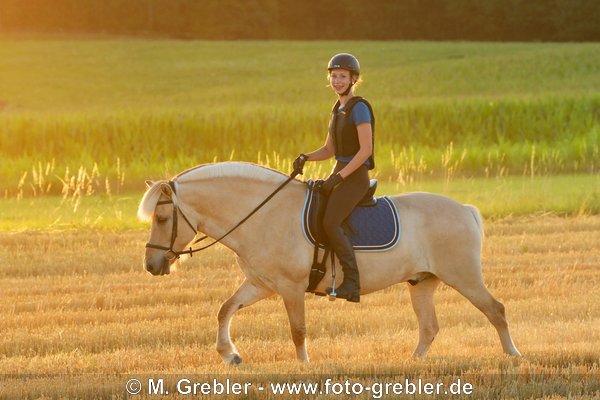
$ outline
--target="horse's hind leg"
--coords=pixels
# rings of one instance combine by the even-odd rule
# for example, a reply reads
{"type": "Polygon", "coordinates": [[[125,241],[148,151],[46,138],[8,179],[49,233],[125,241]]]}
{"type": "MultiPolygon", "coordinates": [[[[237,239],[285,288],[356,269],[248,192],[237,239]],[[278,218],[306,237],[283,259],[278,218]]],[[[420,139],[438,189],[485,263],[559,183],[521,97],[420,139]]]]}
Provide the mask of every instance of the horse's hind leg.
{"type": "Polygon", "coordinates": [[[232,318],[236,311],[243,307],[246,307],[273,294],[269,289],[257,286],[246,280],[244,281],[232,296],[223,303],[218,313],[218,329],[216,346],[217,350],[223,359],[225,363],[233,364],[237,364],[241,363],[241,359],[237,350],[230,337],[230,323],[232,318]]]}
{"type": "Polygon", "coordinates": [[[419,341],[417,346],[413,353],[413,357],[421,358],[425,356],[439,329],[439,328],[434,306],[433,295],[440,281],[437,277],[432,276],[414,285],[416,286],[409,285],[409,291],[413,308],[418,320],[419,328],[419,341]]]}
{"type": "Polygon", "coordinates": [[[453,284],[447,283],[458,291],[464,296],[476,307],[485,314],[488,319],[497,330],[503,349],[506,354],[517,356],[521,355],[515,345],[509,332],[508,325],[505,314],[505,309],[504,305],[495,299],[484,285],[482,277],[480,275],[477,279],[470,279],[463,282],[457,282],[453,284]]]}

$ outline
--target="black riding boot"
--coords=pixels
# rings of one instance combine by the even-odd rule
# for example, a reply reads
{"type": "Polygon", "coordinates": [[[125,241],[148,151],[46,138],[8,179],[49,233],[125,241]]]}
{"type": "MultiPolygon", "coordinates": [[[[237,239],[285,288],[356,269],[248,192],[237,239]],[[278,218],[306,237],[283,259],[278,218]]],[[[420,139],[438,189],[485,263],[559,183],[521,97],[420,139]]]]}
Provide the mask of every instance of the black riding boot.
{"type": "MultiPolygon", "coordinates": [[[[344,275],[344,278],[342,284],[336,288],[336,297],[345,299],[351,302],[360,302],[360,281],[358,268],[353,248],[350,242],[346,236],[342,234],[343,235],[334,235],[335,239],[330,237],[330,244],[332,249],[340,261],[344,275]]],[[[329,287],[326,290],[327,294],[331,294],[333,288],[329,287]]]]}
{"type": "MultiPolygon", "coordinates": [[[[336,296],[352,302],[360,302],[360,295],[359,272],[352,244],[342,228],[343,223],[367,191],[369,187],[368,168],[364,165],[344,179],[342,183],[335,187],[330,195],[323,218],[323,228],[326,234],[329,245],[340,261],[344,275],[343,283],[336,289],[336,296]]],[[[337,173],[348,164],[337,161],[333,174],[337,173]]],[[[332,289],[328,288],[326,293],[331,293],[332,289]]]]}

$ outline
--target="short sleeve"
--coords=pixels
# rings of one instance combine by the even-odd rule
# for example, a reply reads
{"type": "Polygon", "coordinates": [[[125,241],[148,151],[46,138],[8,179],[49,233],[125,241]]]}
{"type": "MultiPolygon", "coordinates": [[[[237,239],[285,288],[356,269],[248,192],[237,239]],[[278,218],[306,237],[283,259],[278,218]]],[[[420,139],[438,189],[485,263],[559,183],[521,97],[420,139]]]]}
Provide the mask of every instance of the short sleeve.
{"type": "Polygon", "coordinates": [[[363,102],[359,102],[355,104],[352,110],[352,114],[351,115],[354,125],[358,125],[362,123],[372,123],[371,116],[368,106],[363,102]]]}

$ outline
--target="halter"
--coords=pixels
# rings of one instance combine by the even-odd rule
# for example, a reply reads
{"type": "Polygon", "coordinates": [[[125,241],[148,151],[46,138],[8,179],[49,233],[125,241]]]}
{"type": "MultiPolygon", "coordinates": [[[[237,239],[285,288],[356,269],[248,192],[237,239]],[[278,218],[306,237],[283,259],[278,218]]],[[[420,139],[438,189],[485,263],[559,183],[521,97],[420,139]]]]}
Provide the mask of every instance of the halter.
{"type": "MultiPolygon", "coordinates": [[[[285,186],[299,174],[301,173],[301,169],[293,172],[288,179],[284,182],[260,204],[241,221],[218,239],[207,245],[199,248],[193,249],[192,246],[207,238],[206,235],[194,241],[188,250],[180,251],[176,251],[172,248],[177,238],[178,220],[178,214],[181,214],[188,225],[194,232],[196,236],[199,232],[191,223],[184,213],[175,204],[171,199],[157,202],[157,206],[167,204],[173,204],[173,218],[171,238],[169,247],[153,244],[149,242],[145,245],[146,248],[150,248],[162,250],[166,250],[167,254],[172,253],[173,257],[165,257],[170,261],[180,258],[181,255],[188,254],[191,256],[195,253],[206,249],[218,243],[226,237],[245,222],[279,192],[285,186]]],[[[173,180],[168,182],[172,190],[172,192],[176,194],[175,183],[173,180]]]]}

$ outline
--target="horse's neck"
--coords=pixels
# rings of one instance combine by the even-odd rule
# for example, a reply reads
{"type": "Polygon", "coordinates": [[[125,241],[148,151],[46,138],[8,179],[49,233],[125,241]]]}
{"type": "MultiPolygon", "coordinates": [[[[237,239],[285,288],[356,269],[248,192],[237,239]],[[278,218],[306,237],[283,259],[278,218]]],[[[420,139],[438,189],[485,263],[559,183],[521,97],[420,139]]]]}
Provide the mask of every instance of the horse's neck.
{"type": "MultiPolygon", "coordinates": [[[[204,180],[194,185],[188,184],[190,188],[182,192],[182,200],[191,206],[199,215],[199,229],[213,238],[219,238],[245,218],[276,189],[285,181],[279,183],[272,180],[265,180],[240,177],[228,177],[226,178],[212,178],[204,180]]],[[[264,230],[277,232],[279,225],[285,226],[290,224],[292,220],[299,220],[302,204],[303,193],[302,185],[296,181],[292,181],[266,204],[260,211],[222,241],[227,246],[235,250],[242,244],[245,236],[262,235],[264,230]],[[272,210],[287,209],[287,213],[283,215],[272,210]]]]}

